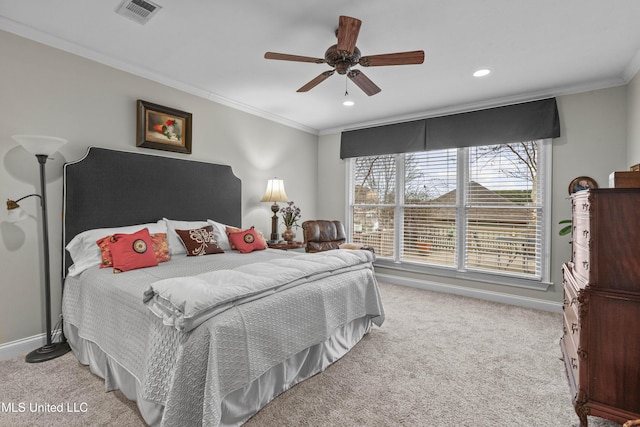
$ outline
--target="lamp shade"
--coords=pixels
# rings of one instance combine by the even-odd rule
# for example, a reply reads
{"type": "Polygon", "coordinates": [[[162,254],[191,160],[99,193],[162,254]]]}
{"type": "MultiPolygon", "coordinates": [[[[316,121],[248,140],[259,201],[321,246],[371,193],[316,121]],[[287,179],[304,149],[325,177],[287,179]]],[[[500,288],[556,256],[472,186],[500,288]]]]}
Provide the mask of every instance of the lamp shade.
{"type": "Polygon", "coordinates": [[[57,151],[63,145],[68,142],[66,139],[56,137],[36,135],[13,135],[12,138],[21,145],[29,152],[36,155],[51,155],[57,151]]]}
{"type": "Polygon", "coordinates": [[[273,178],[268,181],[266,190],[261,202],[287,202],[289,201],[286,194],[283,180],[273,178]]]}
{"type": "Polygon", "coordinates": [[[28,215],[26,213],[23,209],[16,204],[16,207],[9,210],[8,211],[7,218],[7,222],[13,223],[18,222],[22,220],[27,218],[28,215]]]}

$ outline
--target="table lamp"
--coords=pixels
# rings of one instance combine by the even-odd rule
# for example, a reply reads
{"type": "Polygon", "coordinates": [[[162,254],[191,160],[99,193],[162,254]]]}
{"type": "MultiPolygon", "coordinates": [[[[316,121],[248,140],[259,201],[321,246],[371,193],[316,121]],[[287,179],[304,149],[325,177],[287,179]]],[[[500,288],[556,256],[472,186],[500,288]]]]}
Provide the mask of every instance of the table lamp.
{"type": "Polygon", "coordinates": [[[277,213],[279,209],[277,202],[287,202],[289,201],[286,194],[283,180],[275,178],[268,181],[265,193],[260,202],[273,202],[271,209],[273,213],[272,222],[272,232],[269,240],[274,243],[279,241],[278,226],[278,220],[277,213]]]}

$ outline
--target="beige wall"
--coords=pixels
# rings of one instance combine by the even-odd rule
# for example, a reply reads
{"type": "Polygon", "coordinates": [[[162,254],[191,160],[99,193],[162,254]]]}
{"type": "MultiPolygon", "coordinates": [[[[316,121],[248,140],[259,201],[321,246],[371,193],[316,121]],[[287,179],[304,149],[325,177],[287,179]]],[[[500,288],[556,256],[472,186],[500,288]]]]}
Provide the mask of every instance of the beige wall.
{"type": "Polygon", "coordinates": [[[629,84],[628,87],[628,152],[627,154],[629,166],[640,163],[640,72],[638,72],[629,84]]]}
{"type": "Polygon", "coordinates": [[[347,197],[344,191],[338,191],[346,188],[347,177],[345,171],[345,162],[340,157],[340,140],[341,134],[320,135],[318,149],[318,173],[317,186],[318,201],[317,205],[319,218],[335,220],[339,220],[345,223],[347,197]]]}
{"type": "MultiPolygon", "coordinates": [[[[379,268],[376,272],[408,278],[469,288],[483,292],[495,292],[548,301],[558,302],[562,300],[561,266],[569,257],[569,238],[558,236],[558,221],[570,217],[570,204],[568,200],[568,184],[574,178],[581,175],[592,176],[601,186],[608,187],[608,176],[611,171],[627,169],[627,98],[625,86],[557,97],[561,126],[561,137],[553,141],[552,204],[551,280],[554,284],[545,292],[494,284],[419,274],[379,268]]],[[[326,218],[344,219],[346,212],[346,199],[344,194],[334,191],[346,182],[345,171],[345,162],[339,159],[340,134],[320,136],[318,160],[318,212],[326,218]]]]}
{"type": "MultiPolygon", "coordinates": [[[[267,179],[276,176],[285,180],[287,194],[302,210],[303,219],[316,217],[317,136],[288,127],[202,99],[97,63],[0,31],[0,155],[2,162],[0,169],[0,200],[13,199],[39,191],[38,165],[34,156],[28,154],[9,137],[15,134],[40,134],[64,137],[70,141],[47,164],[53,308],[57,320],[60,304],[62,172],[63,163],[81,158],[90,145],[232,165],[235,175],[242,179],[242,198],[243,226],[255,226],[266,234],[270,234],[270,205],[259,201],[266,187],[267,179]],[[136,99],[141,99],[193,113],[193,151],[191,155],[135,148],[136,99]]],[[[5,222],[4,207],[0,213],[0,344],[44,333],[44,304],[40,242],[41,228],[37,199],[31,198],[21,204],[33,218],[14,224],[5,222]]]]}

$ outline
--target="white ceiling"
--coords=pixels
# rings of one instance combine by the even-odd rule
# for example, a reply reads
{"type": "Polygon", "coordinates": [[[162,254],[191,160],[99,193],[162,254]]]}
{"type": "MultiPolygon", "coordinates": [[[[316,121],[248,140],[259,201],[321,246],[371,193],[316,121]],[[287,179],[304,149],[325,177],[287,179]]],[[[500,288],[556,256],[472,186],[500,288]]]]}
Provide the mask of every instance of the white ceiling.
{"type": "Polygon", "coordinates": [[[152,0],[163,8],[144,26],[114,13],[121,0],[0,0],[0,28],[165,84],[297,128],[320,134],[369,124],[391,122],[625,84],[640,70],[640,1],[636,0],[437,0],[323,0],[152,0]],[[322,58],[326,49],[334,43],[339,14],[362,19],[357,45],[363,56],[424,49],[426,62],[420,65],[359,68],[383,90],[369,98],[349,80],[347,88],[357,104],[351,108],[342,106],[347,79],[337,73],[307,93],[296,93],[297,89],[330,67],[323,65],[263,59],[264,52],[269,51],[322,58]],[[472,72],[485,66],[494,72],[483,78],[473,78],[472,72]]]}

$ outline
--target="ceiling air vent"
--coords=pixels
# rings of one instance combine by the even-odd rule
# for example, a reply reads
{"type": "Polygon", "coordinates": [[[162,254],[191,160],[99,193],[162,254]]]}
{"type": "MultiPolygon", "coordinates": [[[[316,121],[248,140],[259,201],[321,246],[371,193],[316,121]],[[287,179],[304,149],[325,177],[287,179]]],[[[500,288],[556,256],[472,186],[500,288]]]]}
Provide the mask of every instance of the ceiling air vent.
{"type": "Polygon", "coordinates": [[[161,9],[161,6],[145,0],[124,0],[118,7],[115,12],[119,14],[141,24],[145,24],[155,13],[161,9]]]}

